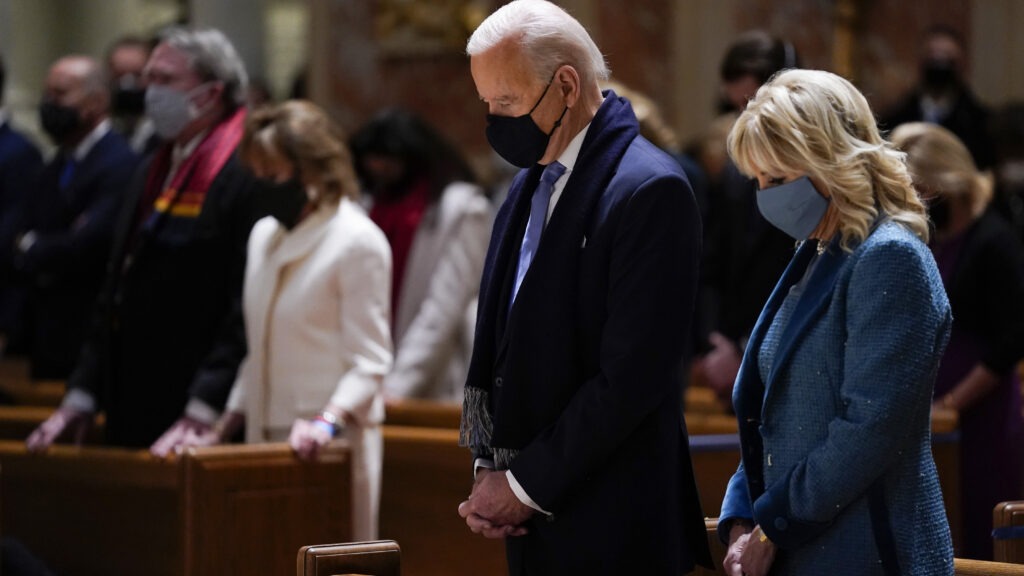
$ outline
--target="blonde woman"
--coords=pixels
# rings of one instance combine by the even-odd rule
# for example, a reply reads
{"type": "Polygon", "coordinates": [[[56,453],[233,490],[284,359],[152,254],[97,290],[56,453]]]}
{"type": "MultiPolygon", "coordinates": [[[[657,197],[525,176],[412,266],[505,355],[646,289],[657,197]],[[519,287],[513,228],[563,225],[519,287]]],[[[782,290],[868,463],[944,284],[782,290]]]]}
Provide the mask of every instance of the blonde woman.
{"type": "Polygon", "coordinates": [[[765,306],[749,340],[733,393],[742,447],[742,463],[727,487],[719,524],[720,536],[729,546],[724,568],[730,575],[847,574],[953,574],[951,539],[930,445],[930,408],[934,379],[953,321],[937,267],[927,247],[928,220],[899,153],[880,137],[866,99],[847,81],[829,72],[794,70],[780,73],[759,89],[729,135],[729,153],[742,172],[758,180],[757,204],[768,221],[802,243],[765,306]]]}
{"type": "Polygon", "coordinates": [[[349,154],[337,129],[322,110],[305,101],[291,101],[252,112],[239,150],[243,160],[263,182],[258,196],[267,217],[257,222],[250,235],[243,301],[248,352],[228,400],[226,410],[211,433],[194,443],[224,442],[236,433],[244,422],[246,442],[288,441],[301,458],[315,458],[319,449],[334,437],[343,436],[351,443],[353,463],[353,539],[376,539],[382,462],[383,378],[393,363],[389,323],[391,259],[386,238],[352,199],[358,190],[349,154]]]}
{"type": "Polygon", "coordinates": [[[932,248],[956,319],[936,382],[934,405],[958,411],[962,448],[960,462],[963,549],[959,555],[981,559],[992,559],[992,508],[999,502],[1021,498],[1023,447],[1020,388],[1015,367],[1024,356],[1024,248],[1007,223],[988,208],[992,195],[991,177],[978,171],[970,152],[958,137],[938,124],[910,123],[897,127],[892,134],[892,143],[907,153],[908,164],[915,186],[927,202],[935,230],[932,248]]]}

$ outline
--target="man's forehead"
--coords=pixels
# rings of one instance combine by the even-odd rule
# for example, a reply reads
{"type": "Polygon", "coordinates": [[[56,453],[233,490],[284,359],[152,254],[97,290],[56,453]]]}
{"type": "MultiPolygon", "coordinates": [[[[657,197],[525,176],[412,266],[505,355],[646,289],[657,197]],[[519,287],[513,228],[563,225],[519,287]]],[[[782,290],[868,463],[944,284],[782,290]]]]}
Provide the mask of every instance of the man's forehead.
{"type": "Polygon", "coordinates": [[[47,77],[47,85],[51,88],[65,90],[71,90],[81,85],[84,77],[83,71],[75,63],[64,61],[53,67],[47,77]]]}
{"type": "Polygon", "coordinates": [[[486,99],[514,99],[530,89],[536,79],[532,70],[518,46],[511,42],[505,41],[491,49],[471,58],[471,67],[480,97],[486,99]]]}
{"type": "Polygon", "coordinates": [[[190,60],[188,55],[174,47],[167,44],[160,44],[155,48],[146,68],[163,73],[176,73],[181,74],[190,71],[190,60]]]}

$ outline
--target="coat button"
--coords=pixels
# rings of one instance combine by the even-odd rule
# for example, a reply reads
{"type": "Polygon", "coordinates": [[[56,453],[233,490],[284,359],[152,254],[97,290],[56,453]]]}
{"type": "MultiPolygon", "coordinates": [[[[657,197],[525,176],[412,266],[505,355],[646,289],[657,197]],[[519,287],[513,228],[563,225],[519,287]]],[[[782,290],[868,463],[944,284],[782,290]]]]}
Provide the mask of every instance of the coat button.
{"type": "Polygon", "coordinates": [[[500,377],[496,377],[494,383],[496,387],[502,387],[503,383],[503,379],[499,376],[500,377]]]}
{"type": "Polygon", "coordinates": [[[774,520],[774,525],[777,530],[783,531],[788,528],[788,522],[784,517],[779,517],[774,520]]]}
{"type": "Polygon", "coordinates": [[[770,467],[772,466],[772,457],[770,453],[768,454],[767,455],[767,466],[770,467]]]}

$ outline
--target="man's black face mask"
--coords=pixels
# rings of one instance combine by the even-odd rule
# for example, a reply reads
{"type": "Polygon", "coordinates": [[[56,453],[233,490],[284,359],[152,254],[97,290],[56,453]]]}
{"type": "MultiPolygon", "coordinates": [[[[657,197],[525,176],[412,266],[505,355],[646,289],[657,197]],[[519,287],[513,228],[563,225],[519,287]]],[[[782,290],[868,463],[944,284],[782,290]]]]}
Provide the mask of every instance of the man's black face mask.
{"type": "Polygon", "coordinates": [[[543,100],[553,81],[553,77],[540,97],[527,114],[515,117],[487,114],[486,136],[493,149],[504,159],[515,166],[526,169],[537,163],[543,156],[547,148],[551,135],[560,126],[568,107],[564,108],[562,114],[555,123],[550,133],[543,132],[531,117],[533,112],[543,100]]]}

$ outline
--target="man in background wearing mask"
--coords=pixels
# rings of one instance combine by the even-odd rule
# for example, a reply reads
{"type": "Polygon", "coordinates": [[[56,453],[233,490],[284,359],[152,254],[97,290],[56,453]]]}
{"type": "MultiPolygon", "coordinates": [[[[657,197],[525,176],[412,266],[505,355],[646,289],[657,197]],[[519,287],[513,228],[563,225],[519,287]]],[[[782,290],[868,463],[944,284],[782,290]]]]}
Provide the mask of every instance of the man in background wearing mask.
{"type": "Polygon", "coordinates": [[[111,130],[108,95],[102,69],[93,58],[73,55],[59,59],[49,70],[39,111],[41,126],[57,147],[57,152],[45,167],[28,193],[13,260],[15,272],[29,287],[27,314],[29,351],[32,377],[38,379],[66,379],[73,368],[90,323],[92,307],[103,280],[106,261],[111,246],[114,223],[130,177],[137,164],[137,157],[122,137],[111,130]]]}
{"type": "Polygon", "coordinates": [[[950,28],[938,26],[929,29],[924,36],[920,61],[920,80],[918,86],[890,111],[881,116],[880,127],[884,130],[892,130],[902,123],[922,121],[941,125],[956,134],[968,148],[979,169],[983,170],[989,168],[993,161],[993,151],[988,129],[989,111],[974,95],[963,76],[965,67],[963,43],[959,34],[950,28]]]}
{"type": "Polygon", "coordinates": [[[132,179],[117,229],[106,282],[98,303],[94,332],[68,382],[68,391],[59,410],[28,437],[28,449],[40,451],[64,434],[79,442],[97,410],[106,410],[106,443],[131,447],[150,446],[153,452],[163,456],[192,435],[204,433],[216,420],[225,403],[246,347],[239,305],[247,236],[258,213],[250,205],[255,178],[240,164],[234,153],[243,133],[247,76],[243,63],[223,32],[175,28],[164,33],[146,65],[146,113],[165,142],[147,158],[132,179]]]}
{"type": "Polygon", "coordinates": [[[151,43],[138,37],[126,36],[115,41],[107,51],[106,63],[112,103],[112,116],[113,128],[128,139],[133,149],[140,154],[145,154],[159,145],[160,139],[155,135],[152,123],[144,114],[146,86],[143,71],[151,50],[151,43]]]}
{"type": "Polygon", "coordinates": [[[521,169],[495,221],[481,285],[475,340],[466,388],[460,443],[472,449],[476,479],[469,498],[458,507],[471,530],[490,538],[505,538],[510,574],[684,574],[698,563],[711,567],[706,531],[697,495],[682,408],[682,389],[676,375],[691,329],[701,242],[699,212],[685,173],[676,161],[639,135],[637,119],[628,101],[599,87],[609,74],[602,54],[581,24],[552,2],[520,0],[502,6],[476,29],[467,46],[474,83],[487,109],[487,138],[497,153],[521,169]]]}

